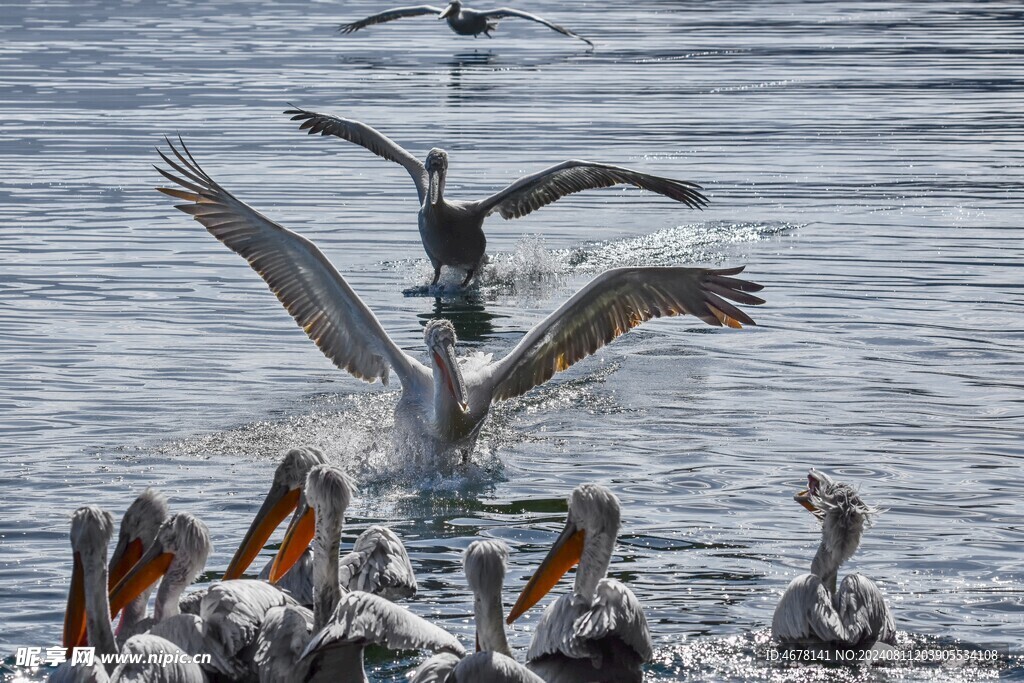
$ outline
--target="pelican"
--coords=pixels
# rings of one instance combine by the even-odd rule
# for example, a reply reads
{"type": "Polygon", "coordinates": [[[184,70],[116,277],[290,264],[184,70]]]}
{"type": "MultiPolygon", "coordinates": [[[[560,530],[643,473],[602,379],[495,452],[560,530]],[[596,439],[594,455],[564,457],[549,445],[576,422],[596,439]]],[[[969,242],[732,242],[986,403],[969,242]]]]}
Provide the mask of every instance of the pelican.
{"type": "Polygon", "coordinates": [[[574,564],[578,563],[572,593],[562,596],[547,608],[538,624],[527,655],[528,667],[548,683],[591,682],[641,682],[642,666],[652,658],[652,645],[647,623],[638,600],[626,585],[606,577],[620,525],[620,504],[615,495],[603,486],[584,484],[574,489],[569,498],[568,519],[562,532],[536,572],[525,586],[507,619],[509,625],[543,597],[574,564]]]}
{"type": "Polygon", "coordinates": [[[467,286],[485,259],[486,240],[482,226],[487,216],[497,211],[505,219],[522,217],[565,196],[586,190],[627,184],[658,193],[694,208],[700,208],[708,203],[699,185],[647,174],[627,168],[589,161],[569,160],[517,180],[499,192],[479,201],[448,201],[444,195],[448,166],[448,155],[443,149],[431,148],[423,164],[399,145],[371,127],[360,122],[295,108],[283,112],[302,122],[300,129],[312,134],[333,135],[366,148],[378,156],[402,165],[412,176],[421,206],[418,217],[421,241],[434,269],[433,285],[437,285],[443,265],[467,271],[461,286],[467,286]]]}
{"type": "Polygon", "coordinates": [[[404,390],[396,408],[396,444],[415,444],[414,453],[431,467],[451,467],[454,454],[467,461],[492,402],[516,397],[543,383],[642,322],[658,317],[690,314],[713,326],[741,327],[754,321],[726,299],[754,306],[765,302],[749,293],[761,290],[761,285],[735,278],[744,267],[717,270],[679,267],[614,268],[598,276],[535,327],[500,361],[478,354],[459,362],[455,356],[456,330],[447,320],[433,320],[423,329],[429,367],[399,348],[369,309],[314,244],[260,214],[225,190],[200,168],[182,142],[186,156],[170,145],[179,162],[159,154],[181,177],[159,167],[157,171],[183,188],[158,188],[161,192],[188,202],[175,207],[197,219],[215,237],[244,258],[261,275],[299,325],[335,365],[366,381],[387,383],[390,368],[398,375],[404,390]]]}
{"type": "Polygon", "coordinates": [[[809,473],[807,489],[796,494],[793,499],[815,515],[822,524],[822,539],[811,565],[811,572],[794,578],[788,586],[775,611],[772,626],[773,636],[783,644],[810,645],[832,645],[842,647],[870,647],[878,643],[895,645],[895,624],[882,594],[871,580],[857,573],[847,575],[836,591],[837,574],[841,565],[851,557],[859,546],[863,531],[882,510],[865,504],[855,490],[849,485],[834,481],[825,474],[812,468],[809,473]]]}
{"type": "MultiPolygon", "coordinates": [[[[160,527],[169,515],[167,497],[152,488],[146,488],[132,503],[126,511],[121,521],[117,544],[110,560],[108,588],[112,589],[116,584],[142,556],[145,549],[153,543],[160,527]]],[[[147,589],[123,609],[116,633],[119,639],[124,639],[133,634],[145,630],[145,614],[151,590],[147,589]]]]}
{"type": "Polygon", "coordinates": [[[210,654],[211,661],[208,667],[212,673],[234,679],[255,677],[253,658],[256,637],[267,611],[273,607],[288,605],[299,607],[296,601],[272,585],[257,580],[235,580],[216,583],[201,595],[198,614],[182,613],[179,602],[182,594],[203,569],[212,546],[206,525],[189,513],[178,513],[170,516],[160,529],[154,542],[135,565],[116,585],[110,595],[110,614],[115,614],[162,577],[156,596],[153,625],[149,632],[166,638],[191,654],[210,654]]]}
{"type": "Polygon", "coordinates": [[[451,652],[443,652],[424,662],[410,677],[411,683],[472,683],[478,681],[488,681],[492,683],[544,683],[541,678],[514,660],[508,644],[503,622],[502,592],[508,557],[508,546],[499,540],[479,540],[472,542],[464,554],[463,563],[467,582],[473,594],[477,649],[475,654],[461,658],[451,652]]]}
{"type": "MultiPolygon", "coordinates": [[[[110,673],[100,661],[100,656],[118,654],[118,649],[110,616],[106,559],[106,550],[113,533],[113,520],[110,514],[93,505],[77,509],[71,518],[71,541],[74,557],[73,571],[64,624],[64,646],[70,649],[87,643],[94,647],[95,658],[91,666],[64,662],[48,679],[57,682],[88,681],[95,683],[120,680],[170,681],[177,683],[203,683],[206,679],[200,667],[193,663],[184,664],[178,658],[164,666],[124,663],[117,666],[109,663],[110,673]],[[78,641],[83,624],[87,641],[78,641]]],[[[150,655],[175,655],[179,657],[186,654],[175,644],[152,634],[141,634],[130,637],[121,649],[121,653],[143,655],[147,661],[150,655]]]]}
{"type": "MultiPolygon", "coordinates": [[[[288,532],[306,542],[291,544],[288,556],[279,562],[280,569],[275,575],[272,571],[274,561],[269,562],[260,575],[290,594],[303,605],[313,605],[312,551],[308,545],[313,538],[313,511],[307,502],[303,491],[309,473],[314,466],[326,463],[323,454],[311,447],[290,450],[276,470],[272,486],[224,575],[224,580],[239,579],[284,518],[294,511],[288,532]]],[[[353,550],[341,559],[339,580],[345,590],[362,590],[380,595],[390,600],[410,597],[417,591],[416,580],[405,548],[394,532],[382,526],[372,525],[356,539],[353,550]]]]}
{"type": "MultiPolygon", "coordinates": [[[[456,639],[449,634],[379,596],[359,591],[348,592],[339,582],[339,549],[345,512],[352,498],[352,485],[344,472],[334,466],[318,465],[310,470],[305,487],[305,495],[311,510],[314,527],[313,573],[315,583],[312,625],[306,622],[294,608],[283,606],[270,610],[260,630],[256,659],[261,681],[281,681],[337,680],[338,673],[363,672],[362,651],[366,645],[377,643],[396,649],[446,649],[460,654],[464,652],[456,639]]],[[[301,532],[304,524],[290,525],[276,556],[271,573],[271,581],[286,570],[287,558],[309,543],[301,532]]]]}
{"type": "Polygon", "coordinates": [[[384,23],[403,18],[428,15],[437,15],[438,20],[444,19],[456,34],[477,36],[483,34],[491,38],[490,32],[497,29],[497,21],[506,18],[521,18],[539,23],[563,35],[579,39],[593,47],[593,42],[563,27],[523,11],[507,8],[488,10],[475,10],[464,6],[460,0],[451,0],[447,6],[443,8],[426,5],[394,8],[339,27],[341,33],[348,34],[369,26],[384,23]]]}

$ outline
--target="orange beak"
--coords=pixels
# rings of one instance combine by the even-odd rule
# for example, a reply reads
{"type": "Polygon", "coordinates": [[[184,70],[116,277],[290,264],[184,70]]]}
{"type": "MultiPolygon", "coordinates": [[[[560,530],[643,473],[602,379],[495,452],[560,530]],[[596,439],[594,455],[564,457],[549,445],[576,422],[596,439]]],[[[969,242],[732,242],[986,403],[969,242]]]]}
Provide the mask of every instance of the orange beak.
{"type": "Polygon", "coordinates": [[[806,509],[811,512],[817,512],[817,509],[810,500],[810,489],[806,489],[794,495],[794,500],[802,505],[806,509]]]}
{"type": "Polygon", "coordinates": [[[264,546],[269,538],[284,519],[296,509],[301,493],[300,489],[285,490],[283,485],[271,489],[253,520],[242,542],[231,561],[222,580],[232,580],[240,578],[264,546]]]}
{"type": "Polygon", "coordinates": [[[462,375],[455,354],[455,349],[449,343],[434,349],[433,353],[435,362],[440,369],[444,380],[449,392],[463,413],[469,412],[467,393],[462,375]]]}
{"type": "Polygon", "coordinates": [[[84,572],[80,554],[75,552],[73,558],[73,570],[64,621],[63,640],[64,647],[68,649],[68,658],[72,648],[87,645],[84,579],[84,572]]]}
{"type": "Polygon", "coordinates": [[[165,574],[174,558],[174,553],[164,552],[159,542],[154,542],[148,550],[124,577],[120,579],[111,592],[110,597],[111,618],[115,617],[120,611],[165,574]]]}
{"type": "Polygon", "coordinates": [[[142,540],[137,538],[127,544],[124,551],[110,569],[108,581],[108,590],[112,590],[116,585],[141,558],[144,550],[142,540]]]}
{"type": "Polygon", "coordinates": [[[577,529],[575,524],[569,521],[536,572],[521,593],[506,620],[509,625],[546,595],[565,573],[579,562],[583,550],[585,534],[583,530],[577,529]]]}
{"type": "Polygon", "coordinates": [[[294,565],[305,551],[313,539],[315,532],[315,511],[307,505],[301,514],[294,518],[287,530],[283,541],[274,559],[269,576],[269,581],[276,584],[294,565]]]}

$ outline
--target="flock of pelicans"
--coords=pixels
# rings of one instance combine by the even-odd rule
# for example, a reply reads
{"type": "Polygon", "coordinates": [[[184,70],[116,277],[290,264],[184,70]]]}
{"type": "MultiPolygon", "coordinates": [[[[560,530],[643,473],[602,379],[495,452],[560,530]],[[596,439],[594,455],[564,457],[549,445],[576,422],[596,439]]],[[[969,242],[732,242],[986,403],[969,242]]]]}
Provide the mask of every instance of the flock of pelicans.
{"type": "MultiPolygon", "coordinates": [[[[50,681],[137,681],[187,683],[210,681],[258,681],[265,683],[300,681],[365,681],[364,650],[370,646],[435,653],[408,675],[413,683],[639,682],[654,650],[640,602],[626,585],[607,576],[620,526],[620,503],[611,490],[596,484],[579,485],[570,495],[565,527],[505,618],[502,594],[509,549],[501,540],[477,539],[464,552],[464,569],[473,600],[476,634],[474,654],[448,632],[395,603],[417,593],[417,582],[403,543],[388,527],[371,526],[357,538],[350,553],[340,555],[344,516],[354,494],[350,478],[311,447],[289,450],[276,470],[271,488],[220,581],[189,594],[184,591],[204,569],[212,546],[206,525],[189,512],[170,514],[165,496],[149,488],[124,513],[113,557],[107,563],[107,547],[114,533],[112,515],[95,506],[80,507],[71,518],[73,569],[62,642],[68,649],[92,645],[98,654],[207,655],[203,664],[177,659],[164,666],[128,661],[106,670],[98,657],[90,667],[65,663],[51,675],[50,681]],[[572,590],[548,605],[537,626],[523,666],[512,654],[504,629],[551,591],[568,570],[577,565],[572,590]],[[282,542],[257,579],[241,578],[287,515],[292,514],[282,542]],[[150,595],[159,580],[151,618],[146,616],[150,595]],[[121,614],[116,631],[111,620],[121,614]]],[[[772,633],[782,644],[864,648],[895,643],[895,626],[882,595],[870,580],[858,574],[848,575],[836,590],[838,569],[858,548],[862,533],[879,509],[864,504],[856,490],[812,468],[806,489],[793,497],[822,521],[822,539],[809,573],[793,579],[775,610],[772,633]]]]}
{"type": "MultiPolygon", "coordinates": [[[[403,544],[390,529],[374,525],[359,536],[349,554],[340,554],[344,515],[354,493],[350,478],[313,448],[297,448],[285,454],[263,503],[220,581],[196,592],[184,592],[204,570],[212,544],[206,526],[189,512],[169,513],[166,498],[151,489],[140,495],[124,515],[113,556],[105,558],[113,532],[112,515],[94,506],[80,508],[72,517],[73,569],[62,638],[66,648],[90,645],[100,653],[183,653],[208,656],[208,663],[92,665],[62,665],[51,680],[248,681],[364,681],[363,652],[369,646],[434,652],[409,676],[412,681],[574,682],[639,681],[653,648],[642,606],[626,585],[606,577],[620,527],[620,501],[600,485],[582,485],[570,493],[566,526],[505,619],[502,592],[509,547],[497,540],[477,540],[465,551],[464,564],[476,621],[475,654],[449,633],[395,603],[417,593],[417,581],[403,544]],[[545,597],[574,565],[573,589],[547,606],[522,665],[510,649],[504,628],[545,597]],[[279,549],[257,579],[242,578],[277,528],[292,515],[279,549]],[[151,593],[158,582],[152,615],[146,616],[151,593]]],[[[396,440],[407,454],[432,468],[453,469],[466,462],[493,402],[519,396],[651,318],[689,314],[711,325],[739,328],[755,322],[732,302],[758,306],[760,285],[736,277],[743,268],[640,267],[609,270],[589,283],[530,331],[501,359],[478,353],[458,357],[453,324],[435,319],[425,326],[426,363],[401,349],[316,245],[241,202],[206,173],[180,139],[180,148],[169,141],[159,172],[176,186],[159,190],[186,203],[177,206],[251,264],[306,333],[332,362],[361,380],[386,382],[392,370],[403,385],[396,413],[396,440]]],[[[495,212],[507,219],[523,216],[574,192],[628,183],[697,209],[708,202],[698,185],[608,164],[571,160],[519,179],[493,195],[477,201],[453,201],[444,196],[449,155],[433,148],[422,162],[380,132],[358,121],[293,108],[287,112],[307,133],[342,138],[404,167],[413,179],[420,204],[417,226],[437,284],[444,266],[465,272],[461,287],[469,286],[486,260],[485,218],[495,212]]],[[[894,621],[872,581],[854,573],[837,586],[837,570],[853,553],[877,509],[864,504],[855,490],[811,469],[807,488],[795,498],[822,521],[822,540],[809,574],[793,579],[772,620],[774,637],[783,644],[867,647],[894,642],[894,621]]],[[[568,36],[581,38],[567,29],[519,10],[474,11],[454,0],[446,7],[401,7],[343,26],[344,33],[404,17],[435,14],[460,35],[490,35],[498,18],[517,17],[535,21],[568,36]]]]}

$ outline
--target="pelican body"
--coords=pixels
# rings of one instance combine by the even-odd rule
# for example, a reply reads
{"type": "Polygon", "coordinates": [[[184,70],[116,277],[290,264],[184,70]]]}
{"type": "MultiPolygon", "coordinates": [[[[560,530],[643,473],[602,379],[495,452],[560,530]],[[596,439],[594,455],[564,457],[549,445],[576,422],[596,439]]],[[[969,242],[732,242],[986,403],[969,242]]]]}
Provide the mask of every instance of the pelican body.
{"type": "Polygon", "coordinates": [[[394,8],[339,27],[341,33],[348,34],[369,26],[388,22],[403,18],[430,15],[436,15],[438,20],[445,20],[452,31],[459,35],[477,37],[482,34],[491,39],[491,31],[497,30],[497,21],[504,18],[521,18],[541,24],[561,34],[581,40],[593,48],[593,42],[561,26],[529,13],[509,8],[502,8],[491,10],[475,10],[464,6],[460,0],[453,0],[444,8],[427,5],[394,8]]]}
{"type": "Polygon", "coordinates": [[[857,573],[846,576],[837,590],[836,586],[838,569],[858,549],[863,531],[880,510],[864,504],[857,492],[847,484],[836,482],[823,473],[811,468],[808,477],[808,488],[795,495],[794,499],[815,515],[822,524],[822,539],[811,566],[811,572],[797,577],[789,584],[774,613],[772,626],[773,636],[784,645],[803,646],[826,646],[867,648],[879,643],[895,645],[895,624],[882,594],[871,580],[857,573]]]}
{"type": "Polygon", "coordinates": [[[398,375],[403,389],[396,410],[396,444],[424,464],[445,471],[467,461],[492,403],[526,393],[644,321],[664,316],[693,315],[710,325],[738,328],[755,321],[726,299],[754,306],[765,302],[749,293],[761,290],[761,285],[735,278],[743,267],[719,270],[678,267],[615,268],[598,276],[530,331],[499,361],[483,354],[457,359],[455,329],[448,320],[431,320],[424,329],[427,364],[405,352],[389,336],[375,316],[313,243],[277,224],[234,197],[202,170],[183,144],[184,154],[171,145],[177,162],[160,152],[162,158],[179,175],[158,167],[159,172],[182,188],[159,188],[161,192],[187,202],[175,207],[193,216],[216,238],[241,256],[261,275],[302,329],[334,364],[363,380],[387,382],[391,369],[398,375]]]}
{"type": "Polygon", "coordinates": [[[333,135],[364,147],[378,156],[402,165],[414,180],[421,206],[418,216],[418,224],[422,243],[434,269],[433,286],[439,281],[442,265],[468,272],[461,285],[467,286],[486,257],[486,239],[482,225],[489,214],[497,212],[505,219],[520,218],[567,195],[587,190],[627,184],[658,193],[694,208],[701,208],[708,202],[697,184],[647,174],[627,168],[589,161],[570,160],[521,178],[495,194],[478,201],[449,200],[444,194],[448,168],[448,153],[439,148],[431,149],[423,163],[391,139],[364,123],[296,108],[285,111],[310,134],[333,135]]]}
{"type": "Polygon", "coordinates": [[[536,628],[527,656],[528,667],[548,683],[614,683],[641,683],[643,676],[642,665],[651,659],[653,652],[648,626],[639,602],[629,588],[615,579],[605,578],[619,530],[621,514],[619,501],[611,491],[599,485],[583,484],[570,494],[568,518],[564,529],[536,572],[524,588],[506,620],[511,623],[541,599],[574,564],[578,563],[572,591],[548,606],[536,628]]]}

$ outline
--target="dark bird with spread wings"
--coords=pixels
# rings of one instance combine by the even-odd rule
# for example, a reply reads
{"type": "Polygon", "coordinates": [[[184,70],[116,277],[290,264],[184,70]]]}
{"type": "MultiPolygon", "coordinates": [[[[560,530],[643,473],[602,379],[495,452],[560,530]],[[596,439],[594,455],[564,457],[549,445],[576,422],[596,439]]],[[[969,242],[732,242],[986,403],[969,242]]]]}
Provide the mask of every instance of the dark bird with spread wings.
{"type": "Polygon", "coordinates": [[[183,144],[181,152],[168,141],[175,158],[159,153],[170,169],[156,169],[179,187],[158,189],[168,195],[185,201],[175,207],[191,215],[229,248],[242,256],[266,282],[305,333],[336,366],[365,381],[386,380],[393,369],[402,384],[402,395],[395,410],[397,440],[407,447],[418,441],[412,456],[431,460],[422,464],[444,470],[467,459],[493,402],[522,395],[645,321],[665,316],[692,315],[711,325],[738,328],[755,321],[727,299],[750,306],[765,302],[752,294],[763,286],[734,277],[744,268],[714,269],[679,267],[614,268],[599,275],[536,326],[503,358],[496,360],[479,353],[458,359],[455,351],[456,337],[453,325],[447,320],[430,320],[423,334],[429,366],[402,350],[385,331],[376,317],[313,243],[257,212],[218,184],[201,168],[183,144]]]}
{"type": "Polygon", "coordinates": [[[358,121],[297,109],[284,112],[303,124],[299,127],[310,134],[333,135],[366,148],[378,156],[401,165],[408,171],[415,183],[420,204],[418,223],[422,244],[435,270],[432,285],[437,284],[443,265],[468,272],[461,285],[467,285],[485,258],[486,240],[482,226],[487,216],[496,212],[506,219],[522,217],[563,197],[586,190],[622,185],[630,185],[657,193],[694,208],[701,208],[708,202],[697,184],[647,174],[627,168],[589,161],[569,160],[519,179],[497,193],[478,201],[447,200],[444,195],[448,166],[448,154],[440,148],[431,149],[423,163],[392,140],[371,127],[358,121]]]}
{"type": "Polygon", "coordinates": [[[442,8],[427,5],[400,7],[391,9],[339,27],[341,33],[348,34],[367,27],[409,17],[436,15],[439,20],[444,19],[456,34],[476,37],[482,34],[491,39],[491,31],[497,30],[497,21],[506,18],[521,18],[541,24],[563,35],[581,40],[593,48],[593,42],[561,26],[524,11],[507,8],[488,10],[475,10],[464,6],[460,0],[452,0],[446,7],[442,8]]]}

